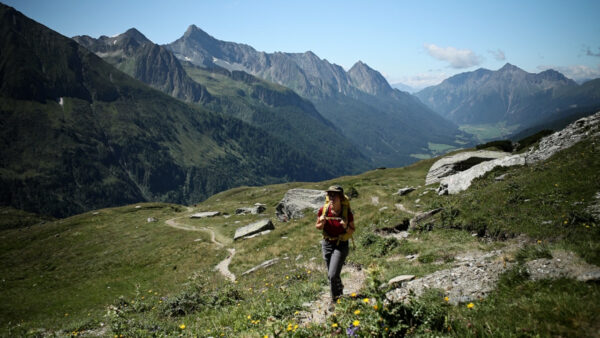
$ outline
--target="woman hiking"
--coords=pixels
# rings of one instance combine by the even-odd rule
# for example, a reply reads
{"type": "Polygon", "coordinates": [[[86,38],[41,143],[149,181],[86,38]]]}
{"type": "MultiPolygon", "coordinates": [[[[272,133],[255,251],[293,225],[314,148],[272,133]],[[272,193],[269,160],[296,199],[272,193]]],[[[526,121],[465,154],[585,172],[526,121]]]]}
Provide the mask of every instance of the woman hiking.
{"type": "Polygon", "coordinates": [[[317,216],[316,228],[323,231],[322,249],[323,257],[326,263],[331,294],[333,305],[342,294],[343,296],[343,286],[340,275],[342,267],[349,252],[348,240],[351,236],[355,229],[353,215],[349,205],[348,198],[344,195],[343,188],[338,185],[333,185],[326,190],[327,196],[325,205],[319,209],[317,216]]]}

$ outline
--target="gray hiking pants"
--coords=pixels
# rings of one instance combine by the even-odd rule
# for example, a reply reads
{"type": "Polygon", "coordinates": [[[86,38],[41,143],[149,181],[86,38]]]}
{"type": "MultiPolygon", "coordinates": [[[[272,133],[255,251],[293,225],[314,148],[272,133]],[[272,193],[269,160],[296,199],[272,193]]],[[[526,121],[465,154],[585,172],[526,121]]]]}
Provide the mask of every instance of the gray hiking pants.
{"type": "Polygon", "coordinates": [[[328,278],[330,285],[331,296],[333,301],[337,300],[343,293],[343,285],[341,279],[341,270],[349,251],[348,241],[330,241],[323,239],[321,243],[323,256],[325,260],[328,273],[328,278]]]}

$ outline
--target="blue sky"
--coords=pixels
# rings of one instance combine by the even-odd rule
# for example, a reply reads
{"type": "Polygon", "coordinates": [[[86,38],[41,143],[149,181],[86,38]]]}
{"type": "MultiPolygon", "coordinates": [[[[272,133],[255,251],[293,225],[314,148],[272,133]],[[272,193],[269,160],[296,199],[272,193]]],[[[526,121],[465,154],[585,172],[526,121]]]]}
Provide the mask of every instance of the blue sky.
{"type": "Polygon", "coordinates": [[[416,87],[433,85],[452,75],[481,68],[495,70],[509,62],[533,74],[551,67],[576,80],[600,77],[600,1],[509,0],[497,1],[324,1],[262,0],[246,1],[224,0],[189,1],[59,0],[0,0],[35,20],[66,36],[87,35],[94,37],[119,34],[132,27],[137,28],[151,40],[160,44],[172,42],[181,36],[190,24],[194,24],[217,39],[247,44],[260,51],[304,52],[310,50],[320,57],[347,69],[360,60],[382,73],[390,83],[400,82],[416,87]]]}

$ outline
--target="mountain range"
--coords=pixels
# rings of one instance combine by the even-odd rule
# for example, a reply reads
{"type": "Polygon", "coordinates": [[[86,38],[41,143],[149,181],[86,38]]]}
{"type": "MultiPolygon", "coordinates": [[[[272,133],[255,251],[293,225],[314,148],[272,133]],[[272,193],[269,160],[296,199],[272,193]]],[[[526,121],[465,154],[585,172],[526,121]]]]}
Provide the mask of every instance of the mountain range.
{"type": "Polygon", "coordinates": [[[416,154],[435,154],[432,144],[443,145],[450,148],[460,146],[471,141],[469,135],[461,132],[456,125],[442,118],[410,94],[391,88],[381,74],[359,60],[348,72],[341,67],[320,58],[310,51],[303,53],[271,53],[259,52],[247,45],[217,40],[192,24],[180,39],[164,46],[174,53],[177,58],[205,68],[222,67],[232,71],[241,70],[271,82],[286,86],[312,102],[318,111],[329,120],[373,162],[379,165],[394,166],[404,165],[413,162],[416,154]]]}
{"type": "MultiPolygon", "coordinates": [[[[261,130],[235,118],[212,112],[198,105],[186,103],[152,88],[120,71],[71,39],[65,37],[26,17],[12,8],[0,4],[0,182],[2,186],[0,204],[38,213],[62,217],[92,209],[142,201],[165,201],[191,204],[230,187],[296,180],[313,181],[329,175],[325,165],[290,147],[261,130]]],[[[190,95],[202,101],[211,98],[202,87],[190,82],[190,95]],[[198,88],[200,95],[191,94],[198,88]]]]}
{"type": "Polygon", "coordinates": [[[201,68],[185,61],[180,62],[169,50],[150,41],[140,32],[133,28],[124,33],[113,37],[103,36],[97,39],[87,36],[77,36],[73,39],[120,70],[141,81],[174,97],[198,104],[212,111],[232,116],[261,129],[275,138],[320,163],[328,163],[322,167],[324,176],[331,177],[361,172],[373,165],[333,124],[319,113],[310,101],[304,99],[288,88],[265,81],[241,71],[229,71],[221,67],[201,68]]]}
{"type": "Polygon", "coordinates": [[[589,109],[600,105],[600,80],[594,80],[580,85],[555,70],[547,70],[537,74],[529,73],[515,66],[508,63],[496,71],[484,69],[459,74],[444,80],[441,84],[423,89],[415,94],[424,103],[444,117],[459,125],[504,124],[508,126],[512,126],[517,130],[522,130],[534,124],[540,123],[547,119],[554,119],[557,112],[565,111],[575,108],[589,109]]]}

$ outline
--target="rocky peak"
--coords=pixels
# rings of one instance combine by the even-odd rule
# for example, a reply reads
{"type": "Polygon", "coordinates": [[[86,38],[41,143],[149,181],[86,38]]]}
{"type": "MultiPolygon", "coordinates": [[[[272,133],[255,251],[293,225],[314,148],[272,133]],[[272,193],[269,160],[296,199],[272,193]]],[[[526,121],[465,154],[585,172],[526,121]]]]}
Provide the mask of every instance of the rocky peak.
{"type": "Polygon", "coordinates": [[[520,68],[509,63],[506,63],[503,67],[498,70],[498,72],[504,73],[511,72],[513,73],[518,72],[526,72],[520,68]]]}
{"type": "Polygon", "coordinates": [[[361,61],[359,61],[348,71],[348,75],[352,83],[361,90],[370,94],[375,95],[383,94],[392,90],[385,78],[378,72],[369,67],[369,66],[361,61]]]}
{"type": "Polygon", "coordinates": [[[120,35],[119,36],[119,37],[124,38],[129,38],[138,42],[142,44],[149,43],[151,42],[148,38],[135,28],[131,28],[124,33],[120,35]]]}
{"type": "Polygon", "coordinates": [[[199,28],[195,25],[193,24],[188,27],[182,38],[183,39],[185,40],[190,39],[200,42],[205,41],[215,41],[215,38],[210,35],[199,28]]]}

